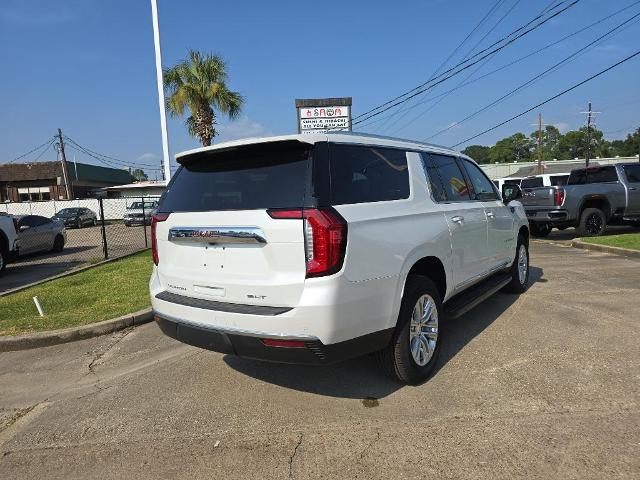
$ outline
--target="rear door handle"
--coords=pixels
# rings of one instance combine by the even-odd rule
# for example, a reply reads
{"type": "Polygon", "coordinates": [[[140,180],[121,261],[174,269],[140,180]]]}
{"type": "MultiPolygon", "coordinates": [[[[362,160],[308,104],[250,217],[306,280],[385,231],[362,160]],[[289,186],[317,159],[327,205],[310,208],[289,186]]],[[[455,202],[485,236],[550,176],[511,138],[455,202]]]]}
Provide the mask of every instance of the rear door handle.
{"type": "Polygon", "coordinates": [[[461,224],[464,220],[464,217],[462,216],[453,216],[452,218],[451,216],[451,221],[461,224]]]}
{"type": "Polygon", "coordinates": [[[629,190],[637,190],[637,188],[635,187],[629,187],[629,190]]]}

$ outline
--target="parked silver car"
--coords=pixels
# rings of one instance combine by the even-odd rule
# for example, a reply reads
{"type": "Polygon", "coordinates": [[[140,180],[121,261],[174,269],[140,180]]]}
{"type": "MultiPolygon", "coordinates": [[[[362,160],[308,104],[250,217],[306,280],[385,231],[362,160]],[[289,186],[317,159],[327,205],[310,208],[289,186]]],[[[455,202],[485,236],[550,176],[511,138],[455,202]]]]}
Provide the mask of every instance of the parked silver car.
{"type": "Polygon", "coordinates": [[[56,221],[42,216],[34,215],[24,215],[22,216],[16,216],[17,222],[19,245],[19,254],[22,255],[40,252],[46,252],[51,251],[58,252],[62,251],[66,242],[66,233],[63,221],[56,221]]]}

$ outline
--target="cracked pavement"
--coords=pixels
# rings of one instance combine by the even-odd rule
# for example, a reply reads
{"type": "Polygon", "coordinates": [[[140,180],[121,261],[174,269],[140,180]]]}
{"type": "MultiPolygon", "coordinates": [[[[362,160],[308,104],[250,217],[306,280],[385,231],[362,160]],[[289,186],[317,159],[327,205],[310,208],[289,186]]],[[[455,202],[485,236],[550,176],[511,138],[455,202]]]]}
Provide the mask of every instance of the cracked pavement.
{"type": "Polygon", "coordinates": [[[323,368],[260,363],[196,349],[165,338],[153,323],[101,337],[45,348],[0,354],[0,479],[134,478],[140,479],[384,478],[636,478],[640,469],[640,336],[637,325],[640,302],[640,261],[536,241],[532,246],[532,286],[521,298],[500,293],[459,319],[444,325],[442,357],[433,378],[419,387],[402,387],[384,378],[370,356],[323,368]]]}

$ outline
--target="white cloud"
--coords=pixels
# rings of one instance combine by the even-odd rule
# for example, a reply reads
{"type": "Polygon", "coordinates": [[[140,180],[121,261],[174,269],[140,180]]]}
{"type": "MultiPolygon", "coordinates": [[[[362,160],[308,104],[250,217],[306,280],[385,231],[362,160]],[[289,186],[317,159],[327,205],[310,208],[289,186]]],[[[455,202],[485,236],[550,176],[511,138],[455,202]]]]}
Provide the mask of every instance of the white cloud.
{"type": "Polygon", "coordinates": [[[148,163],[160,160],[160,156],[154,153],[150,152],[146,152],[136,158],[136,162],[148,163]]]}
{"type": "Polygon", "coordinates": [[[260,123],[252,120],[249,117],[245,116],[237,120],[224,124],[217,125],[216,129],[219,135],[216,137],[216,141],[225,141],[243,138],[256,137],[262,137],[272,135],[272,132],[266,127],[260,123]]]}
{"type": "Polygon", "coordinates": [[[564,133],[569,130],[569,124],[565,122],[559,122],[554,124],[553,125],[562,133],[564,133]]]}

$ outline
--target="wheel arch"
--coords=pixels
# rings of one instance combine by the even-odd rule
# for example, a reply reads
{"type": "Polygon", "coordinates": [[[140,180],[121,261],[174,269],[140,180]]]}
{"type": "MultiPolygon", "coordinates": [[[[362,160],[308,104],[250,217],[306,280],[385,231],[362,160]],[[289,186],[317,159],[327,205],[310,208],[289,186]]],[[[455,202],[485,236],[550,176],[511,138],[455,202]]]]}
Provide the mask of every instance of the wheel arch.
{"type": "Polygon", "coordinates": [[[608,221],[611,217],[613,212],[612,213],[611,205],[608,199],[603,195],[590,195],[583,197],[578,210],[577,222],[579,223],[582,216],[583,211],[587,208],[596,208],[604,212],[606,218],[608,221]]]}

